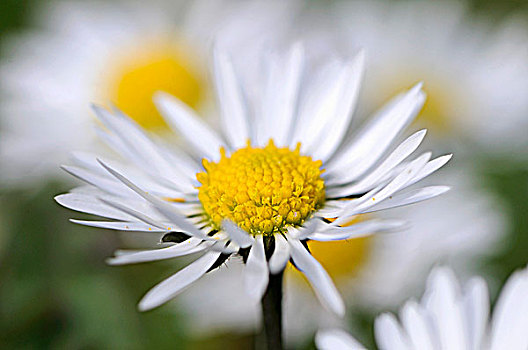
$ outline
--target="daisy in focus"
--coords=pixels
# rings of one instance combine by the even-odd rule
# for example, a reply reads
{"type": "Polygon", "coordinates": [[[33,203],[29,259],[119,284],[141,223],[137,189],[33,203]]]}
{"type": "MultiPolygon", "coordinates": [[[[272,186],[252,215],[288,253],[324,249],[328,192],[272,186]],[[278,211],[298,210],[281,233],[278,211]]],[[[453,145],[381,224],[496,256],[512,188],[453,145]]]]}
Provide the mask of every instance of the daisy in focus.
{"type": "MultiPolygon", "coordinates": [[[[407,302],[399,312],[399,323],[394,315],[388,313],[377,317],[375,324],[375,336],[377,345],[382,349],[501,349],[522,350],[528,348],[528,336],[526,332],[528,328],[528,269],[519,270],[510,277],[504,286],[490,318],[490,302],[486,282],[480,277],[471,278],[462,288],[451,269],[441,267],[432,271],[427,284],[426,290],[420,302],[412,300],[407,302]]],[[[339,329],[328,329],[318,332],[316,339],[317,347],[322,350],[331,349],[365,349],[362,345],[346,332],[339,329]]]]}
{"type": "Polygon", "coordinates": [[[342,50],[354,52],[358,47],[366,49],[369,54],[369,65],[368,70],[372,77],[365,85],[365,109],[370,110],[396,92],[409,86],[409,79],[422,79],[428,83],[425,89],[428,99],[416,124],[432,130],[439,146],[450,139],[450,145],[465,153],[476,145],[491,153],[524,156],[519,150],[527,145],[523,132],[528,126],[528,49],[528,28],[525,18],[509,18],[495,28],[486,18],[474,18],[459,2],[427,2],[410,0],[398,2],[376,1],[357,1],[343,2],[336,5],[333,14],[341,40],[337,44],[342,50]]]}
{"type": "Polygon", "coordinates": [[[98,129],[101,138],[128,162],[113,161],[90,155],[77,156],[75,166],[64,166],[65,170],[89,184],[55,198],[64,207],[110,219],[110,221],[73,221],[80,224],[118,230],[152,233],[169,247],[142,251],[119,251],[108,263],[118,265],[159,260],[197,253],[203,254],[192,263],[150,290],[139,303],[139,310],[150,310],[170,300],[195,281],[233,256],[241,256],[245,264],[243,271],[245,290],[254,300],[261,300],[271,275],[280,274],[290,260],[305,275],[323,306],[337,315],[344,315],[345,306],[331,279],[307,248],[307,241],[335,241],[401,229],[404,221],[373,219],[350,225],[351,220],[358,215],[410,204],[434,197],[447,191],[447,186],[409,187],[436,171],[450,159],[450,155],[432,159],[429,151],[409,159],[425,137],[425,130],[418,131],[396,146],[394,141],[417,114],[426,99],[420,84],[394,98],[359,129],[353,139],[344,137],[356,104],[364,62],[362,53],[351,61],[331,60],[315,67],[306,62],[302,47],[296,45],[285,53],[275,52],[263,58],[262,80],[250,88],[240,84],[235,67],[226,53],[217,51],[214,56],[214,72],[221,113],[220,130],[212,129],[187,105],[166,93],[156,93],[155,101],[169,126],[187,142],[187,151],[176,151],[154,142],[133,121],[118,110],[110,112],[100,107],[93,107],[105,128],[98,129]],[[259,89],[258,95],[246,93],[259,89]]]}
{"type": "Polygon", "coordinates": [[[0,182],[11,185],[28,184],[59,176],[56,165],[65,162],[71,149],[82,150],[93,149],[97,137],[91,127],[95,118],[83,106],[90,100],[107,106],[114,103],[144,128],[162,135],[168,132],[168,127],[152,102],[154,92],[162,90],[174,95],[196,110],[207,110],[211,103],[211,85],[207,78],[208,54],[213,38],[219,46],[233,48],[255,44],[257,33],[259,40],[270,40],[286,25],[296,3],[283,4],[276,1],[170,1],[158,0],[153,2],[131,1],[55,1],[40,5],[34,12],[34,29],[19,33],[14,33],[1,43],[4,55],[0,65],[2,83],[0,87],[1,111],[0,166],[3,170],[0,182]]]}

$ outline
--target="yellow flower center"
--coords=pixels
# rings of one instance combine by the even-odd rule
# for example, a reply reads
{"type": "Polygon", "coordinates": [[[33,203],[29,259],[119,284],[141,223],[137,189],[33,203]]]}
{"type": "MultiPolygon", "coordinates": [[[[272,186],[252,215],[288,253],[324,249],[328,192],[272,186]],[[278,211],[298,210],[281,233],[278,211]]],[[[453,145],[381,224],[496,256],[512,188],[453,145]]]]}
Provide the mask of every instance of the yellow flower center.
{"type": "Polygon", "coordinates": [[[153,94],[158,91],[164,91],[177,97],[191,107],[196,108],[201,101],[205,91],[204,81],[196,68],[195,58],[191,50],[182,44],[178,45],[156,41],[122,50],[109,65],[110,69],[103,78],[106,83],[106,90],[101,98],[105,101],[111,101],[144,128],[152,131],[165,130],[167,126],[152,101],[153,94]]]}
{"type": "Polygon", "coordinates": [[[221,160],[216,164],[203,159],[205,171],[197,174],[197,179],[201,184],[198,197],[213,228],[219,228],[223,219],[229,219],[251,234],[270,234],[282,232],[289,226],[300,226],[316,210],[321,207],[325,200],[325,186],[322,177],[322,160],[314,161],[311,157],[300,154],[300,145],[293,151],[287,148],[277,148],[271,139],[267,146],[262,148],[254,148],[249,145],[233,153],[230,157],[226,157],[225,150],[221,149],[221,160]]]}

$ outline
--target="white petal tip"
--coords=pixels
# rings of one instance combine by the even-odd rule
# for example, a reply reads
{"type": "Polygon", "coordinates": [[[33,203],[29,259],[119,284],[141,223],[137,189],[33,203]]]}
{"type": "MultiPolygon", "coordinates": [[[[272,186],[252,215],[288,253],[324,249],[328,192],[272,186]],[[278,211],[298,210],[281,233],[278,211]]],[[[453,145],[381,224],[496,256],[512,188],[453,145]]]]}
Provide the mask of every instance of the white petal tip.
{"type": "Polygon", "coordinates": [[[255,239],[242,229],[234,222],[228,219],[223,219],[221,223],[222,229],[229,234],[230,238],[238,244],[242,248],[246,248],[252,246],[255,241],[255,239]]]}
{"type": "Polygon", "coordinates": [[[109,258],[105,259],[105,263],[110,266],[114,266],[119,265],[119,264],[120,263],[116,262],[116,258],[114,257],[109,258]]]}
{"type": "Polygon", "coordinates": [[[97,104],[92,102],[91,104],[90,102],[90,107],[93,111],[97,113],[104,110],[105,109],[101,106],[97,104]]]}
{"type": "Polygon", "coordinates": [[[419,82],[411,88],[411,91],[415,93],[421,90],[422,90],[424,83],[425,82],[421,81],[419,82]]]}
{"type": "Polygon", "coordinates": [[[274,275],[278,274],[284,270],[286,266],[287,265],[280,264],[282,265],[275,265],[270,264],[269,267],[270,274],[274,275]]]}
{"type": "Polygon", "coordinates": [[[172,97],[171,95],[164,91],[159,90],[155,92],[154,91],[153,97],[152,97],[155,104],[159,104],[162,103],[168,98],[172,97]]]}
{"type": "Polygon", "coordinates": [[[278,273],[283,272],[287,265],[287,261],[284,265],[284,263],[279,264],[271,263],[270,261],[269,268],[269,272],[273,275],[280,274],[278,273]]]}
{"type": "Polygon", "coordinates": [[[149,303],[145,302],[142,300],[137,306],[138,311],[143,312],[149,311],[153,309],[159,305],[152,305],[149,303]]]}
{"type": "Polygon", "coordinates": [[[451,186],[438,186],[439,190],[438,188],[438,195],[444,194],[445,193],[451,190],[451,186]]]}
{"type": "Polygon", "coordinates": [[[339,317],[342,318],[345,316],[345,307],[344,303],[338,306],[331,310],[339,317]]]}
{"type": "Polygon", "coordinates": [[[354,61],[361,66],[365,66],[364,65],[366,61],[366,50],[363,48],[361,48],[356,54],[354,57],[354,61]]]}

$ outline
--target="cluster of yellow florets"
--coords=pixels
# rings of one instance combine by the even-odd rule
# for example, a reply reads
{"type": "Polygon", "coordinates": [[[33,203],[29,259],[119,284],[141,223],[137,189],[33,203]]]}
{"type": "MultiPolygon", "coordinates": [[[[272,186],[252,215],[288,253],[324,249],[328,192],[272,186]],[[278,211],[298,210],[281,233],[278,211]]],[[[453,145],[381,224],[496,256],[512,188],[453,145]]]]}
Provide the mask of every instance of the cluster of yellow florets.
{"type": "Polygon", "coordinates": [[[221,160],[217,163],[212,163],[204,159],[203,164],[205,171],[197,174],[197,179],[202,185],[199,189],[199,199],[212,226],[219,229],[223,219],[230,219],[251,234],[269,234],[283,231],[288,226],[300,225],[317,209],[325,202],[325,186],[322,178],[321,161],[314,161],[308,156],[300,155],[300,145],[293,151],[287,148],[277,148],[271,140],[265,148],[254,148],[249,145],[233,153],[230,157],[226,157],[225,150],[221,149],[221,160]]]}

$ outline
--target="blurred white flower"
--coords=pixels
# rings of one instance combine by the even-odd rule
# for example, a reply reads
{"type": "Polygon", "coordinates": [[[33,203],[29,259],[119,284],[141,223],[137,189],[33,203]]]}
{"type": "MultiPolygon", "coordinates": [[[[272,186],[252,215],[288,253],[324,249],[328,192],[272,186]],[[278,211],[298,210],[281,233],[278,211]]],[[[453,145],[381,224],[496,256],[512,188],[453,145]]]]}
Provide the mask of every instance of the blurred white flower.
{"type": "Polygon", "coordinates": [[[191,284],[233,256],[241,256],[245,264],[243,272],[244,289],[253,300],[259,301],[265,292],[270,274],[280,274],[290,260],[306,277],[322,305],[333,314],[341,316],[346,312],[343,300],[327,273],[306,247],[308,241],[339,241],[400,229],[404,223],[400,220],[373,218],[351,223],[351,219],[361,215],[415,203],[438,196],[449,189],[445,186],[410,187],[433,173],[449,161],[451,154],[432,159],[432,152],[425,152],[409,160],[425,138],[425,129],[415,132],[400,143],[396,140],[422,107],[425,98],[420,84],[398,95],[358,129],[354,138],[345,136],[357,101],[364,64],[363,53],[350,61],[331,60],[315,67],[307,62],[301,45],[295,45],[288,51],[263,55],[264,68],[258,85],[260,94],[248,97],[246,87],[237,77],[237,68],[223,51],[215,51],[214,71],[221,114],[220,129],[211,128],[188,106],[166,93],[159,93],[154,97],[169,126],[186,141],[188,151],[171,150],[149,138],[138,125],[118,110],[110,112],[100,107],[93,107],[104,128],[98,128],[100,137],[128,162],[105,161],[92,154],[77,154],[74,159],[76,165],[62,168],[88,184],[55,198],[64,207],[111,219],[107,221],[73,221],[80,224],[123,231],[156,232],[156,237],[171,247],[141,251],[119,251],[109,262],[116,265],[154,261],[198,253],[203,255],[150,290],[139,303],[140,310],[149,310],[169,301],[191,284]]]}
{"type": "MultiPolygon", "coordinates": [[[[459,2],[441,1],[348,1],[337,4],[332,14],[339,29],[335,37],[340,49],[346,52],[354,52],[359,46],[368,52],[367,80],[364,91],[365,105],[361,107],[369,110],[383,102],[395,92],[409,86],[409,81],[425,81],[424,89],[428,98],[417,124],[435,131],[434,138],[444,137],[448,139],[450,150],[455,149],[459,157],[473,146],[483,147],[488,152],[507,153],[511,156],[526,156],[521,147],[528,145],[528,139],[524,132],[528,127],[528,36],[528,26],[524,18],[512,18],[498,25],[486,24],[485,18],[473,18],[459,2]]],[[[446,144],[445,139],[436,145],[446,144]]]]}
{"type": "Polygon", "coordinates": [[[207,78],[207,58],[214,40],[217,45],[234,50],[271,39],[287,25],[297,2],[285,3],[277,1],[158,1],[52,1],[35,8],[33,29],[11,35],[2,45],[4,56],[0,64],[1,85],[0,90],[0,113],[1,117],[0,152],[1,182],[13,185],[59,176],[56,165],[65,161],[70,150],[85,150],[94,148],[93,117],[86,105],[90,102],[119,105],[122,110],[144,127],[161,132],[168,130],[152,101],[152,94],[160,89],[173,94],[195,109],[207,109],[211,88],[207,78]]]}
{"type": "MultiPolygon", "coordinates": [[[[523,350],[528,348],[528,294],[528,269],[519,270],[510,277],[503,288],[490,318],[490,302],[486,282],[480,277],[471,278],[462,289],[451,269],[443,267],[433,269],[428,280],[426,290],[420,302],[413,300],[408,301],[399,312],[399,323],[394,315],[387,313],[378,317],[375,322],[375,334],[376,342],[380,349],[456,349],[523,350]]],[[[364,347],[346,332],[338,329],[327,329],[319,332],[316,337],[317,347],[322,350],[331,349],[364,349],[364,347]]]]}

